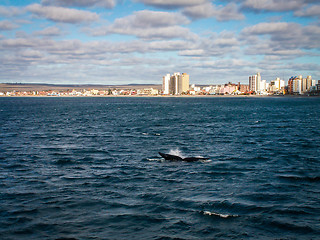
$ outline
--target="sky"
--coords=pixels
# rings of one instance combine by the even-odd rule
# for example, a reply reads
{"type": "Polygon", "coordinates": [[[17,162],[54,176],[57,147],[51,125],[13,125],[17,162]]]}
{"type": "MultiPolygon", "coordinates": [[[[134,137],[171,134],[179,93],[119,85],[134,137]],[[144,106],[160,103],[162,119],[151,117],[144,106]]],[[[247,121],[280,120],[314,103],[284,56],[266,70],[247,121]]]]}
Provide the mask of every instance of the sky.
{"type": "Polygon", "coordinates": [[[320,0],[223,0],[219,1],[201,0],[41,0],[0,0],[0,83],[39,83],[62,84],[162,84],[162,77],[168,73],[180,72],[188,73],[190,77],[190,84],[203,84],[210,85],[230,82],[248,84],[248,77],[260,72],[263,79],[270,82],[278,77],[287,81],[291,76],[310,75],[316,80],[320,79],[320,0]]]}

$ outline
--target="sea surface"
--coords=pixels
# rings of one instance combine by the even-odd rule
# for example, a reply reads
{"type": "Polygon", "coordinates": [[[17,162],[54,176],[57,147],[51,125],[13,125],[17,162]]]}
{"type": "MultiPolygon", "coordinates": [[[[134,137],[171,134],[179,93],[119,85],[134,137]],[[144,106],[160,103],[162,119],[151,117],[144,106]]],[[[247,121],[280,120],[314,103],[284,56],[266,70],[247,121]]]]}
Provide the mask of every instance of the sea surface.
{"type": "Polygon", "coordinates": [[[295,97],[193,98],[123,98],[119,97],[97,98],[7,98],[0,98],[0,239],[155,239],[320,239],[320,98],[295,97]],[[210,160],[195,162],[173,162],[162,159],[159,155],[159,151],[186,157],[196,156],[209,157],[210,160]]]}

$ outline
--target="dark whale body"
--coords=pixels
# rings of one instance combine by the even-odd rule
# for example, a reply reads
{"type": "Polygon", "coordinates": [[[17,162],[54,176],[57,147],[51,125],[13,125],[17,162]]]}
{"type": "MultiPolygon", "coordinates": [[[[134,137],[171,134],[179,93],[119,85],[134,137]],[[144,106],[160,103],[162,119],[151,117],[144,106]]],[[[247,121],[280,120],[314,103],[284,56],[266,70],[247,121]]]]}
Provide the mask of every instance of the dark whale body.
{"type": "Polygon", "coordinates": [[[204,160],[208,160],[210,158],[196,157],[191,157],[183,158],[179,156],[170,154],[167,154],[159,152],[159,153],[165,160],[176,161],[181,161],[192,162],[204,160]]]}

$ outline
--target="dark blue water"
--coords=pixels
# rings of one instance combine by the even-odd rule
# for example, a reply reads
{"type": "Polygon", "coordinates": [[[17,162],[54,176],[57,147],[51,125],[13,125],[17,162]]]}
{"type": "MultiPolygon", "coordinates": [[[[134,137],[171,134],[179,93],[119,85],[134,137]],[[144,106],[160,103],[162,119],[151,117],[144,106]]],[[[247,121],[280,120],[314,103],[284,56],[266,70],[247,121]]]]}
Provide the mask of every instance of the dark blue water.
{"type": "Polygon", "coordinates": [[[320,239],[320,98],[282,98],[0,98],[0,239],[56,239],[63,238],[86,239],[320,239]],[[210,161],[188,163],[163,161],[157,151],[176,153],[180,155],[210,157],[210,161]]]}

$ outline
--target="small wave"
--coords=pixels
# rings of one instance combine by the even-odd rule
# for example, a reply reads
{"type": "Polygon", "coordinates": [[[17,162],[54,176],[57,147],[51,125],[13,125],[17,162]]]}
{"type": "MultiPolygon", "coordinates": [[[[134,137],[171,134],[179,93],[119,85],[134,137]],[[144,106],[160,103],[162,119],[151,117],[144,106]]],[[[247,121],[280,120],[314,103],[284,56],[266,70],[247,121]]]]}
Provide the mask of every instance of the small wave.
{"type": "Polygon", "coordinates": [[[72,238],[68,237],[61,237],[54,240],[79,240],[76,238],[70,237],[72,238]]]}
{"type": "Polygon", "coordinates": [[[319,182],[320,180],[320,176],[308,177],[310,176],[303,176],[305,177],[290,175],[282,175],[284,176],[279,176],[279,178],[291,181],[306,182],[319,182]]]}
{"type": "Polygon", "coordinates": [[[69,159],[60,159],[56,161],[55,160],[55,164],[60,165],[64,165],[75,164],[75,162],[73,160],[69,159]]]}
{"type": "Polygon", "coordinates": [[[163,162],[163,159],[161,158],[147,158],[144,160],[151,161],[156,161],[163,162]]]}
{"type": "Polygon", "coordinates": [[[200,160],[201,163],[207,163],[212,162],[212,160],[200,160]]]}
{"type": "Polygon", "coordinates": [[[202,214],[205,215],[213,216],[217,216],[221,218],[225,218],[238,217],[238,215],[221,214],[219,213],[207,211],[202,211],[202,214]]]}
{"type": "Polygon", "coordinates": [[[142,135],[149,136],[147,135],[161,136],[161,134],[159,133],[147,133],[143,132],[142,135]]]}

